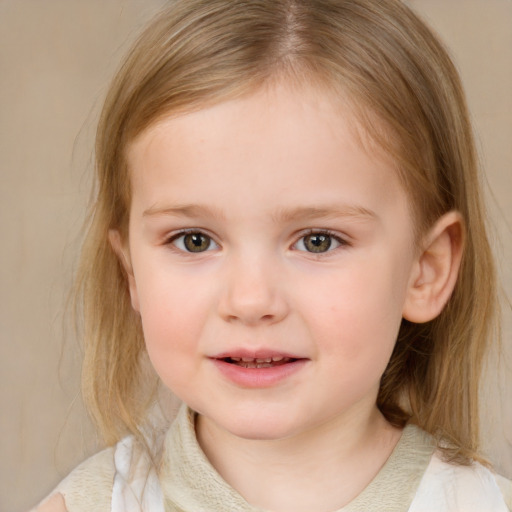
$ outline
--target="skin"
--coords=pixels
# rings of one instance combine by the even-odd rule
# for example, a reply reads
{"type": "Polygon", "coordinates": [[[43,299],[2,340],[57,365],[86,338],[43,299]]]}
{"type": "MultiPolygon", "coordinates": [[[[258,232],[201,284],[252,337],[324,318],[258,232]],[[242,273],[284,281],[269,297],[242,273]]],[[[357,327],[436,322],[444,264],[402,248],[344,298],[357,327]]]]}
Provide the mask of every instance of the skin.
{"type": "Polygon", "coordinates": [[[163,383],[199,413],[196,429],[203,450],[220,475],[252,504],[275,511],[335,510],[351,501],[377,474],[399,439],[400,431],[391,427],[375,407],[379,382],[390,357],[402,318],[423,322],[439,314],[455,283],[462,243],[459,216],[452,212],[440,220],[417,249],[407,194],[399,183],[392,161],[361,146],[352,116],[325,94],[311,89],[291,89],[278,85],[261,90],[248,97],[176,117],[169,116],[143,132],[128,148],[128,160],[133,188],[128,241],[113,230],[110,241],[127,269],[133,307],[141,316],[148,354],[163,383]],[[268,385],[245,386],[228,379],[216,363],[216,356],[243,353],[255,356],[264,353],[291,354],[302,362],[290,375],[268,385]],[[326,252],[310,253],[312,234],[324,236],[331,244],[326,252]],[[201,236],[207,250],[191,253],[186,243],[191,232],[201,236]]]}
{"type": "Polygon", "coordinates": [[[37,508],[28,512],[67,512],[67,510],[63,496],[59,493],[56,493],[48,498],[47,500],[40,504],[37,508]]]}

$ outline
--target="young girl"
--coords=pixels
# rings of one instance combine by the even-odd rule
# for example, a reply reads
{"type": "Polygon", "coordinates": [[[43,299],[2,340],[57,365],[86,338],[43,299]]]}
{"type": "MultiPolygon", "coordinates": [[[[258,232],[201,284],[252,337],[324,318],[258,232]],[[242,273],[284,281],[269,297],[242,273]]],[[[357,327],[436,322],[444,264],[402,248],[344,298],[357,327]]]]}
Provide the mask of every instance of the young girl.
{"type": "Polygon", "coordinates": [[[510,482],[494,474],[478,454],[478,392],[482,363],[495,329],[495,274],[485,230],[472,135],[459,78],[444,49],[422,22],[398,0],[176,0],[146,29],[125,61],[108,94],[97,135],[97,197],[85,246],[79,284],[83,297],[86,348],[84,372],[84,394],[111,447],[78,466],[37,511],[318,511],[505,512],[512,507],[510,482]],[[157,379],[185,403],[171,427],[161,435],[155,405],[159,392],[157,379]]]}

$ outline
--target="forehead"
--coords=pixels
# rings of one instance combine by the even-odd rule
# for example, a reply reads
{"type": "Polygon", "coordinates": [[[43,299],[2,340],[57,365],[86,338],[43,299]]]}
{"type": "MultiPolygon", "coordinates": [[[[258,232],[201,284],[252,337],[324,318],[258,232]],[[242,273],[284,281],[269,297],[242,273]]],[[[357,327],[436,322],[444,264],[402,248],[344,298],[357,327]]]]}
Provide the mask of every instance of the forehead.
{"type": "Polygon", "coordinates": [[[164,200],[163,195],[170,195],[176,199],[186,189],[191,198],[207,189],[211,197],[218,192],[224,193],[227,187],[233,191],[232,203],[253,204],[259,192],[268,204],[298,200],[309,192],[319,194],[318,200],[333,200],[343,192],[342,182],[347,179],[361,190],[376,195],[376,200],[402,191],[399,185],[394,161],[378,148],[365,133],[350,103],[317,88],[276,86],[263,88],[246,97],[222,103],[189,113],[165,117],[141,133],[128,147],[127,159],[130,172],[134,199],[143,198],[146,205],[164,200]]]}

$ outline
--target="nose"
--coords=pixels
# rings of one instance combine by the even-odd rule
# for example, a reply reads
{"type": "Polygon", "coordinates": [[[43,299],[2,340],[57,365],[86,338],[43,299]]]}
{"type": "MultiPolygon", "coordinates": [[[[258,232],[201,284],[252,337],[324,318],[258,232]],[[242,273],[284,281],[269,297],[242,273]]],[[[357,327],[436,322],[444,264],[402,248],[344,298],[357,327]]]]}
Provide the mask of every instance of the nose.
{"type": "Polygon", "coordinates": [[[286,296],[284,282],[278,276],[280,271],[270,262],[264,263],[261,259],[251,258],[244,261],[232,261],[227,272],[227,276],[223,284],[223,289],[219,303],[219,314],[227,322],[238,322],[245,325],[256,326],[262,324],[273,324],[281,321],[289,314],[289,306],[286,296]]]}

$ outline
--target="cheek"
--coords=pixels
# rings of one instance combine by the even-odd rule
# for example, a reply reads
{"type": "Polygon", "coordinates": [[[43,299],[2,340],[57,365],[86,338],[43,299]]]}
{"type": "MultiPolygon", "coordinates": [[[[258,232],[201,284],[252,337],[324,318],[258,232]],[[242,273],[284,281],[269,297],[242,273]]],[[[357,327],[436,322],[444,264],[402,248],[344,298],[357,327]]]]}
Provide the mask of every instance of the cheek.
{"type": "Polygon", "coordinates": [[[402,286],[403,278],[398,279],[390,266],[379,267],[375,265],[361,265],[361,268],[353,267],[331,277],[328,283],[316,288],[316,293],[307,295],[301,310],[307,312],[309,324],[322,342],[324,353],[334,361],[341,358],[348,363],[375,365],[383,371],[394,347],[401,320],[405,286],[402,286]]]}
{"type": "Polygon", "coordinates": [[[137,276],[137,289],[140,306],[140,312],[147,351],[155,369],[167,385],[170,378],[175,378],[187,371],[187,365],[183,364],[186,358],[191,361],[191,356],[196,352],[202,329],[208,309],[205,303],[206,298],[191,286],[190,280],[184,283],[178,272],[171,275],[162,272],[152,271],[147,266],[142,274],[137,276]]]}

